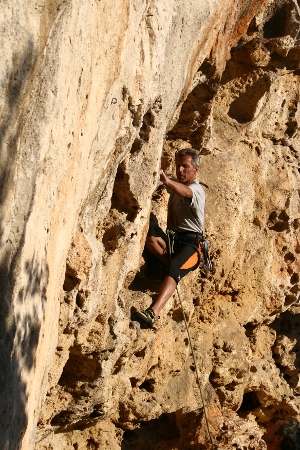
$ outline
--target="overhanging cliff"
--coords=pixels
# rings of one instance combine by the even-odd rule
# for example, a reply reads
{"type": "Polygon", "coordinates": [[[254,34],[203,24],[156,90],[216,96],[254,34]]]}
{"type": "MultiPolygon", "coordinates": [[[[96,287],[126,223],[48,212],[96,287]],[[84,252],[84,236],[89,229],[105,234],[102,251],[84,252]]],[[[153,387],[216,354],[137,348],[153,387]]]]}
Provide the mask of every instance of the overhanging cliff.
{"type": "Polygon", "coordinates": [[[263,448],[259,426],[276,417],[299,417],[299,331],[300,252],[299,37],[299,3],[291,0],[260,1],[128,0],[115,4],[107,0],[40,0],[26,2],[11,0],[0,5],[2,59],[0,64],[1,88],[1,323],[1,449],[165,449],[210,448],[182,315],[175,295],[167,305],[155,331],[142,329],[131,317],[133,311],[150,304],[158,285],[143,278],[143,248],[150,211],[164,224],[167,193],[157,188],[160,166],[172,174],[175,149],[192,145],[202,153],[199,177],[207,193],[205,230],[212,243],[213,273],[204,279],[198,270],[181,281],[180,290],[190,326],[212,433],[218,448],[263,448]]]}

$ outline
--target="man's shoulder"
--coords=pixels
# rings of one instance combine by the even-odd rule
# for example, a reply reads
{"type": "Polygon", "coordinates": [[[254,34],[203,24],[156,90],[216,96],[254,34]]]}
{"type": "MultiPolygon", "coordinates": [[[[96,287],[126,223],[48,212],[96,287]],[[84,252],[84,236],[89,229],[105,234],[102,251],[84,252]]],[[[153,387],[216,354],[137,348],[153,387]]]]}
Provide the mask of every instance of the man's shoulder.
{"type": "Polygon", "coordinates": [[[204,190],[200,182],[196,179],[188,186],[188,187],[192,189],[193,191],[197,191],[202,193],[205,194],[204,191],[204,190]]]}
{"type": "Polygon", "coordinates": [[[201,186],[200,181],[199,183],[198,179],[194,179],[194,181],[190,184],[187,186],[190,187],[197,186],[201,186]]]}

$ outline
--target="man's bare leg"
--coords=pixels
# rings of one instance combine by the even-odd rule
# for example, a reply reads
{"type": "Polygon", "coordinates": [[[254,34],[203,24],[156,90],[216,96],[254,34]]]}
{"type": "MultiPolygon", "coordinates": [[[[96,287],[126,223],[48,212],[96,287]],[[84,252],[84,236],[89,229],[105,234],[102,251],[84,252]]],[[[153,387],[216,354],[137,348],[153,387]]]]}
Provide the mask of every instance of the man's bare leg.
{"type": "Polygon", "coordinates": [[[176,282],[172,277],[168,276],[166,276],[163,280],[163,281],[158,292],[157,298],[156,299],[152,307],[153,312],[154,311],[156,318],[158,317],[161,310],[164,306],[175,290],[176,286],[176,282]]]}
{"type": "Polygon", "coordinates": [[[146,239],[145,245],[148,250],[153,254],[162,262],[165,264],[169,264],[169,257],[166,252],[166,244],[164,240],[160,237],[154,236],[148,236],[146,239]]]}

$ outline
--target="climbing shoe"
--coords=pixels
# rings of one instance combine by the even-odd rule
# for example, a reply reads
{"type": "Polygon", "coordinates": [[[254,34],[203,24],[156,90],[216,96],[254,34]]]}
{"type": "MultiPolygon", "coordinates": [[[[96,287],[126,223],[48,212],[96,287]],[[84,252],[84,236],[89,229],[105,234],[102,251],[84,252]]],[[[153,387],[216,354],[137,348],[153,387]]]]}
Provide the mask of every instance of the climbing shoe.
{"type": "Polygon", "coordinates": [[[153,325],[155,321],[155,314],[151,307],[146,309],[146,310],[138,312],[138,310],[135,314],[135,317],[140,320],[147,324],[148,327],[153,328],[153,325]]]}

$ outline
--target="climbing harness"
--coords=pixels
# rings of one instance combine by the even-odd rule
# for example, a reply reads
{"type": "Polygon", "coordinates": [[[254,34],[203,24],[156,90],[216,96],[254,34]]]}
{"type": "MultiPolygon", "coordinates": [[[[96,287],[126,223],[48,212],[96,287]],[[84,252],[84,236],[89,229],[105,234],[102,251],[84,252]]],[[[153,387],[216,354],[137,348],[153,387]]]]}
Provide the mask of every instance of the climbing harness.
{"type": "MultiPolygon", "coordinates": [[[[203,276],[207,276],[207,273],[212,271],[212,263],[211,258],[209,253],[210,243],[206,238],[206,236],[200,233],[190,233],[194,235],[198,240],[198,247],[189,242],[188,245],[194,248],[198,255],[198,260],[196,269],[200,264],[200,263],[203,258],[203,265],[201,268],[201,272],[203,276]]],[[[176,234],[176,232],[168,229],[167,231],[168,241],[168,249],[170,256],[171,261],[171,256],[174,252],[174,245],[176,234]]],[[[183,243],[180,241],[180,237],[178,237],[179,243],[183,243]]],[[[189,233],[184,233],[182,234],[189,235],[189,233]]]]}
{"type": "MultiPolygon", "coordinates": [[[[213,450],[215,450],[215,448],[210,430],[204,399],[199,376],[196,360],[195,354],[194,352],[192,339],[189,330],[188,322],[185,313],[182,303],[178,288],[178,283],[176,286],[176,290],[183,316],[186,330],[187,332],[189,344],[194,363],[196,376],[196,380],[198,385],[204,413],[205,419],[206,424],[211,445],[213,450]]],[[[168,247],[169,251],[170,261],[172,260],[172,256],[174,244],[175,232],[171,230],[167,230],[168,243],[168,247]]],[[[208,245],[207,252],[208,257],[210,264],[211,268],[211,262],[208,251],[209,247],[208,245]]],[[[199,263],[200,261],[200,254],[199,256],[199,263]]],[[[199,254],[199,250],[197,248],[198,252],[199,254]]],[[[201,239],[200,242],[201,244],[201,239]]]]}

